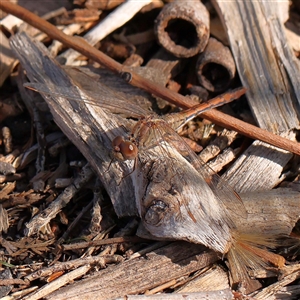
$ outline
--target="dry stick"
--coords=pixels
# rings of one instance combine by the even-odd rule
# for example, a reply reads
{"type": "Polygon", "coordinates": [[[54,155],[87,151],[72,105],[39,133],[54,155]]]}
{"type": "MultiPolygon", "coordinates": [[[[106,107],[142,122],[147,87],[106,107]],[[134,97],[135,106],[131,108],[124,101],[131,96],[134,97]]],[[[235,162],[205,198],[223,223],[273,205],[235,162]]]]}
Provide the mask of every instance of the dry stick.
{"type": "MultiPolygon", "coordinates": [[[[145,90],[174,104],[184,108],[190,107],[196,104],[196,103],[185,97],[164,87],[158,85],[142,77],[128,69],[88,44],[85,40],[81,38],[68,36],[63,33],[54,26],[27,10],[15,4],[5,1],[0,1],[0,9],[17,17],[23,20],[29,24],[47,34],[52,38],[58,40],[67,46],[74,49],[89,58],[99,63],[114,72],[119,74],[127,72],[131,75],[130,83],[135,86],[145,90]]],[[[287,139],[257,127],[215,110],[211,110],[211,111],[203,113],[203,117],[213,122],[226,128],[234,130],[245,136],[263,141],[272,145],[294,153],[300,156],[300,144],[287,139]]]]}
{"type": "Polygon", "coordinates": [[[101,246],[106,245],[123,243],[128,242],[136,243],[139,242],[148,242],[148,240],[135,236],[130,236],[126,237],[120,237],[110,238],[103,240],[98,240],[86,242],[77,243],[73,244],[66,244],[62,245],[63,250],[66,251],[78,249],[87,248],[93,246],[101,246]]]}

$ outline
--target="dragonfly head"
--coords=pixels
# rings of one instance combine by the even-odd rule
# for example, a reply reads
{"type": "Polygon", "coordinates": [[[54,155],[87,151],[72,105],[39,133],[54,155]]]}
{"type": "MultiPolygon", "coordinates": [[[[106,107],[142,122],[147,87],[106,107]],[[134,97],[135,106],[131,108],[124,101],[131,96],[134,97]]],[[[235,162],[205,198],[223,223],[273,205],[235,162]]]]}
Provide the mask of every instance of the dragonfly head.
{"type": "Polygon", "coordinates": [[[138,153],[138,149],[136,145],[132,142],[128,140],[124,140],[124,138],[120,136],[117,136],[112,142],[112,146],[116,157],[121,160],[133,160],[137,157],[138,153]]]}

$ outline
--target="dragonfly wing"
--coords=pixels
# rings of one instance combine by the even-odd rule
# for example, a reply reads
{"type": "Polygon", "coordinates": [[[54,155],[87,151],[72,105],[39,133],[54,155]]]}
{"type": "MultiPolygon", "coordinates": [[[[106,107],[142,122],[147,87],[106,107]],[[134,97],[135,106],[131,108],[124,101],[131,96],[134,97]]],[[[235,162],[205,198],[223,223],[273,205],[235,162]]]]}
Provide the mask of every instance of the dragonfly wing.
{"type": "Polygon", "coordinates": [[[85,91],[91,91],[98,94],[102,94],[104,93],[103,89],[108,88],[110,93],[112,91],[119,95],[120,95],[119,99],[124,98],[134,104],[142,108],[149,113],[153,104],[154,98],[147,92],[130,84],[120,77],[108,70],[100,68],[82,67],[65,67],[64,69],[73,80],[76,86],[85,91]]]}
{"type": "Polygon", "coordinates": [[[173,147],[186,158],[189,162],[198,172],[200,174],[219,200],[225,207],[229,212],[230,217],[233,214],[246,219],[247,217],[247,211],[240,196],[234,191],[234,189],[209,167],[202,162],[202,161],[186,143],[170,126],[166,124],[161,130],[164,139],[173,147]]]}
{"type": "Polygon", "coordinates": [[[81,90],[75,86],[66,87],[62,86],[54,86],[46,85],[42,83],[25,83],[24,86],[35,91],[46,94],[50,95],[54,95],[64,97],[74,101],[83,101],[88,104],[101,107],[101,108],[108,109],[110,112],[115,113],[125,114],[131,117],[138,118],[144,115],[150,113],[138,106],[128,101],[120,95],[110,89],[104,85],[101,85],[101,92],[97,93],[93,91],[89,91],[81,90]]]}
{"type": "MultiPolygon", "coordinates": [[[[241,198],[237,192],[217,174],[215,172],[213,175],[214,170],[211,170],[211,174],[208,178],[207,183],[222,202],[230,212],[230,214],[234,214],[242,218],[247,219],[247,211],[241,198]]],[[[203,169],[211,169],[207,166],[204,166],[203,169]]]]}

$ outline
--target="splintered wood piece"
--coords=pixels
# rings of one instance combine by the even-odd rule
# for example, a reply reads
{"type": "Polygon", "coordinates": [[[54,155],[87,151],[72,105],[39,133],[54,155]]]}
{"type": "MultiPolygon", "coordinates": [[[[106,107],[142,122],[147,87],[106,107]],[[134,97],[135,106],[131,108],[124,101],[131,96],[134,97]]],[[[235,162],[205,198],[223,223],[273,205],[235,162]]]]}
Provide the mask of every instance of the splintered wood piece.
{"type": "Polygon", "coordinates": [[[45,285],[32,294],[29,295],[25,297],[22,298],[25,300],[37,300],[42,298],[47,300],[47,296],[51,293],[55,291],[69,283],[73,282],[76,279],[81,277],[87,273],[90,269],[91,267],[90,265],[86,265],[78,268],[68,273],[63,275],[56,280],[53,281],[45,285]]]}
{"type": "Polygon", "coordinates": [[[236,158],[237,154],[240,152],[240,148],[234,149],[234,150],[231,148],[226,148],[225,150],[214,159],[207,163],[207,164],[214,172],[219,173],[223,168],[223,167],[227,165],[236,158]]]}
{"type": "Polygon", "coordinates": [[[203,149],[199,155],[200,159],[205,163],[215,157],[223,150],[227,147],[236,139],[237,133],[237,132],[224,129],[219,136],[218,136],[207,146],[203,149]]]}
{"type": "Polygon", "coordinates": [[[50,266],[39,269],[36,271],[30,274],[25,277],[25,280],[32,281],[36,280],[43,277],[44,278],[50,276],[55,273],[63,271],[72,270],[76,268],[80,267],[84,265],[96,265],[101,268],[105,268],[107,264],[115,263],[119,263],[123,261],[124,260],[121,256],[117,255],[107,255],[105,256],[91,256],[82,258],[74,259],[70,261],[60,262],[50,266]]]}
{"type": "Polygon", "coordinates": [[[8,183],[2,188],[0,192],[0,196],[2,200],[2,204],[4,202],[6,201],[4,200],[9,198],[9,194],[13,192],[16,186],[16,182],[10,182],[8,183]]]}
{"type": "MultiPolygon", "coordinates": [[[[100,0],[86,0],[84,4],[87,8],[91,9],[110,10],[114,8],[124,2],[126,0],[104,0],[106,1],[100,0]]],[[[75,0],[74,3],[80,5],[82,1],[80,0],[75,0]]]]}
{"type": "Polygon", "coordinates": [[[98,272],[86,279],[84,279],[78,284],[74,283],[44,298],[47,299],[83,299],[88,290],[89,294],[89,299],[112,299],[129,294],[137,294],[153,288],[171,280],[196,271],[205,267],[211,264],[218,259],[217,255],[211,251],[204,251],[204,246],[190,244],[182,242],[176,242],[146,254],[142,257],[127,261],[117,266],[110,266],[106,269],[98,272]],[[141,276],[141,274],[147,274],[147,276],[141,276]]]}
{"type": "Polygon", "coordinates": [[[0,21],[0,25],[7,29],[8,31],[12,31],[14,28],[18,28],[23,22],[24,21],[18,18],[13,15],[9,14],[9,15],[5,17],[1,20],[0,21]]]}
{"type": "Polygon", "coordinates": [[[89,22],[96,21],[99,19],[101,12],[95,9],[75,9],[71,11],[65,12],[60,16],[56,18],[56,20],[57,24],[62,25],[66,25],[83,22],[89,22]]]}
{"type": "MultiPolygon", "coordinates": [[[[288,275],[283,278],[282,279],[267,287],[258,292],[253,293],[251,296],[258,300],[271,299],[276,299],[284,294],[284,287],[285,287],[290,284],[297,279],[299,279],[300,275],[300,271],[296,272],[288,275]]],[[[290,294],[289,292],[287,296],[288,298],[286,299],[293,297],[293,294],[292,290],[290,294]]],[[[297,299],[299,297],[299,293],[296,289],[295,297],[296,296],[298,296],[297,299]]]]}

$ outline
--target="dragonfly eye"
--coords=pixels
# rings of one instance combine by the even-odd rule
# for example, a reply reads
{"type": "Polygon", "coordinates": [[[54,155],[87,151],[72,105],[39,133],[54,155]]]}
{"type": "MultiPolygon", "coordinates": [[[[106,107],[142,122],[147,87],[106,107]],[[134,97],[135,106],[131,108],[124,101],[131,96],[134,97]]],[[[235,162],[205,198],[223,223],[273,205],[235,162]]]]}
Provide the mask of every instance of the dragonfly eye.
{"type": "Polygon", "coordinates": [[[119,148],[121,143],[125,142],[124,141],[124,138],[121,136],[117,136],[117,137],[113,139],[112,144],[112,146],[115,150],[115,148],[119,148]]]}
{"type": "Polygon", "coordinates": [[[121,154],[122,154],[125,160],[132,160],[136,158],[138,153],[138,149],[136,145],[133,143],[129,141],[123,141],[119,146],[121,154]]]}
{"type": "Polygon", "coordinates": [[[156,226],[159,225],[164,218],[168,209],[168,205],[164,202],[160,200],[157,200],[152,203],[152,204],[148,209],[145,215],[145,222],[149,224],[150,225],[156,226]]]}

